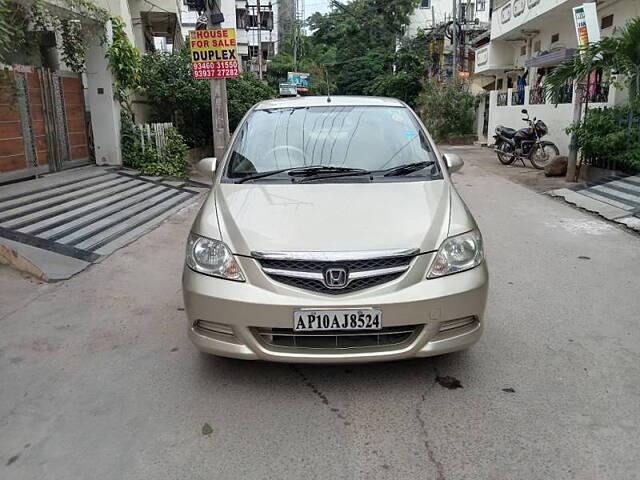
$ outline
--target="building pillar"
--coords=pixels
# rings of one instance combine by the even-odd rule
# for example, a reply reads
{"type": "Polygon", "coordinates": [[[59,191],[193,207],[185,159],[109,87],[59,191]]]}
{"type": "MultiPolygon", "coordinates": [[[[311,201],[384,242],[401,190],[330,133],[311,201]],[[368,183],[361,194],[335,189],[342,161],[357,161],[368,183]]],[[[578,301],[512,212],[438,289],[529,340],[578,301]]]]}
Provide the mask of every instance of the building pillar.
{"type": "Polygon", "coordinates": [[[96,162],[99,165],[122,165],[122,159],[120,141],[120,104],[114,99],[113,78],[105,57],[106,45],[93,45],[88,50],[86,61],[87,91],[88,104],[90,112],[96,162]]]}
{"type": "Polygon", "coordinates": [[[611,107],[628,103],[629,99],[629,87],[617,88],[616,84],[620,85],[624,85],[624,81],[625,79],[624,75],[619,74],[612,77],[609,82],[609,94],[607,103],[609,107],[611,107]]]}

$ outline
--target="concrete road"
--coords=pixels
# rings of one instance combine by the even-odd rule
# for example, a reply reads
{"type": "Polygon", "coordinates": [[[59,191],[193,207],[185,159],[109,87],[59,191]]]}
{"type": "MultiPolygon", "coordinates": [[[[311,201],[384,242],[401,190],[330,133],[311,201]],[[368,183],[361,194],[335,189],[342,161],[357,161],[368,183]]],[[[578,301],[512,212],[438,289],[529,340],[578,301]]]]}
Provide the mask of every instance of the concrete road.
{"type": "Polygon", "coordinates": [[[636,479],[640,470],[638,443],[640,436],[640,238],[489,172],[472,163],[455,176],[458,186],[482,228],[492,275],[486,334],[470,351],[433,359],[361,366],[315,367],[243,362],[204,356],[193,350],[186,337],[180,290],[183,243],[195,210],[182,211],[157,229],[66,283],[40,285],[7,270],[0,270],[0,479],[17,479],[517,479],[636,479]],[[458,378],[464,387],[451,391],[435,383],[436,374],[458,378]]]}

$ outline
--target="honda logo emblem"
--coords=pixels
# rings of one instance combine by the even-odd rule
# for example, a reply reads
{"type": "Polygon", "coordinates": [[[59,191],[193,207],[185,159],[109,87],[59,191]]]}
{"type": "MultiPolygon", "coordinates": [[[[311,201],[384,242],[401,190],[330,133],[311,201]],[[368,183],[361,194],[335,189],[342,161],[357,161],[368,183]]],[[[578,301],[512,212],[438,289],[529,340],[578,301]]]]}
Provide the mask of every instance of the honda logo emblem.
{"type": "Polygon", "coordinates": [[[348,283],[348,269],[344,267],[332,267],[324,270],[323,275],[324,279],[324,283],[327,288],[333,289],[337,289],[344,288],[348,283]]]}

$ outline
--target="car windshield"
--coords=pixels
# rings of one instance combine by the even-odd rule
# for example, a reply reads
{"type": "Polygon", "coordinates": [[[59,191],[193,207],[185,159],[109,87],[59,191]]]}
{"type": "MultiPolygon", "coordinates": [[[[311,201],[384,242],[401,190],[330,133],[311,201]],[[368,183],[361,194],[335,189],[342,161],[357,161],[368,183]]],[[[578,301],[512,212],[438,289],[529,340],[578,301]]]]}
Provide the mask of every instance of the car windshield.
{"type": "MultiPolygon", "coordinates": [[[[361,171],[380,171],[418,162],[435,163],[435,156],[423,131],[408,108],[380,106],[320,106],[297,108],[282,108],[253,111],[243,124],[235,140],[226,174],[231,180],[259,176],[263,180],[272,181],[276,178],[287,178],[287,171],[291,169],[307,169],[319,176],[325,171],[323,178],[336,178],[343,175],[335,172],[329,176],[326,172],[330,169],[339,170],[357,169],[361,171]],[[277,176],[259,175],[268,172],[278,172],[277,176]]],[[[438,169],[434,166],[427,170],[417,171],[408,170],[404,175],[431,178],[438,169]]]]}

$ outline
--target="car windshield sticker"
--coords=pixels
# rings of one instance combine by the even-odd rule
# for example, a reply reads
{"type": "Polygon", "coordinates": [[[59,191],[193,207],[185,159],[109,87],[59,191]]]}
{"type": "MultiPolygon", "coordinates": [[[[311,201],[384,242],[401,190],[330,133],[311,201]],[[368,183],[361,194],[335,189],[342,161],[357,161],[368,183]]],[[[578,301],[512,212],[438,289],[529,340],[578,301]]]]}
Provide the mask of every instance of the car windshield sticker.
{"type": "Polygon", "coordinates": [[[417,136],[417,132],[414,130],[408,129],[403,131],[404,135],[409,138],[413,138],[413,137],[417,136]]]}

